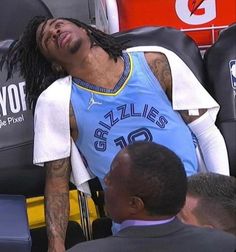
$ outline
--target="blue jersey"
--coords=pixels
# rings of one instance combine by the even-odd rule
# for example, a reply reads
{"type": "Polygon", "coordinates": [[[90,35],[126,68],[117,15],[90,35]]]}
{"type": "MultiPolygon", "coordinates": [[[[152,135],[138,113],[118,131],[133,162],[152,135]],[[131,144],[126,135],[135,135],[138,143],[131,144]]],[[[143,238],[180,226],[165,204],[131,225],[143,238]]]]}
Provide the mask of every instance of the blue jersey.
{"type": "Polygon", "coordinates": [[[184,164],[187,175],[191,175],[197,172],[197,162],[196,153],[190,130],[183,120],[178,112],[174,111],[170,102],[158,81],[147,64],[144,53],[140,52],[134,52],[129,54],[125,53],[123,55],[125,68],[122,76],[116,85],[113,90],[94,86],[79,79],[73,79],[71,100],[75,115],[79,132],[79,136],[76,142],[77,147],[85,158],[90,169],[95,175],[102,179],[109,170],[111,163],[117,152],[129,144],[139,140],[146,141],[152,141],[164,145],[176,153],[181,159],[184,164]]]}

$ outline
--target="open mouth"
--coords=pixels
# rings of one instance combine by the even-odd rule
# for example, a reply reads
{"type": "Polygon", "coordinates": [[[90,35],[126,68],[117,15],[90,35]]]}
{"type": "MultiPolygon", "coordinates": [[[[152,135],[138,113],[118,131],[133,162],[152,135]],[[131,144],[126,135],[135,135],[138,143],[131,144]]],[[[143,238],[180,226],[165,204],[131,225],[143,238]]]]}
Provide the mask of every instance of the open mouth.
{"type": "Polygon", "coordinates": [[[69,42],[70,38],[71,37],[69,32],[64,32],[60,34],[57,39],[58,46],[61,48],[65,47],[65,45],[69,42]]]}

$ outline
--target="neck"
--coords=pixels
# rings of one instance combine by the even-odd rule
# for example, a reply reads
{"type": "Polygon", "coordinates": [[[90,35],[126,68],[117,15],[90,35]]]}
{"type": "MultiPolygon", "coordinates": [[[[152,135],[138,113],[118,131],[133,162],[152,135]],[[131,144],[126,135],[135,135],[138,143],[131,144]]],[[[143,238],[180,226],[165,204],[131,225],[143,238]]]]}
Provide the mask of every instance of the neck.
{"type": "Polygon", "coordinates": [[[118,58],[116,63],[102,48],[98,47],[93,47],[87,55],[83,58],[79,60],[77,59],[74,64],[71,64],[68,70],[68,73],[75,78],[78,78],[82,80],[92,84],[96,86],[112,89],[118,81],[122,74],[124,70],[124,64],[122,59],[118,58]]]}

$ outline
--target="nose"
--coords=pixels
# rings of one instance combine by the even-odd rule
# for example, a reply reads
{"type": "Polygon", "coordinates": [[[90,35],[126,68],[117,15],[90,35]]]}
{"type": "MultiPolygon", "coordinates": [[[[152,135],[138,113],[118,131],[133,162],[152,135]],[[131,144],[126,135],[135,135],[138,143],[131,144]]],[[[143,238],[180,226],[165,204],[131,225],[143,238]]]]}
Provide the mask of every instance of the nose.
{"type": "Polygon", "coordinates": [[[51,38],[56,39],[57,39],[57,38],[60,33],[60,28],[55,28],[54,27],[50,28],[50,32],[49,30],[51,37],[51,38]]]}

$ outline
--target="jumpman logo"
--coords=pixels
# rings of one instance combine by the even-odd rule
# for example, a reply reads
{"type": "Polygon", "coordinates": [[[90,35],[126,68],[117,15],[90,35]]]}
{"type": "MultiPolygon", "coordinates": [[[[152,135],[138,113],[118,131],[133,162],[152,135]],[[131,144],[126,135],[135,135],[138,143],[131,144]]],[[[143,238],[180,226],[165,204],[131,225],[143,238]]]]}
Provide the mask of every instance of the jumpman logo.
{"type": "Polygon", "coordinates": [[[94,99],[94,95],[95,94],[91,93],[91,97],[88,104],[88,108],[86,109],[90,110],[90,108],[94,105],[102,105],[102,103],[100,102],[95,101],[94,99]]]}

